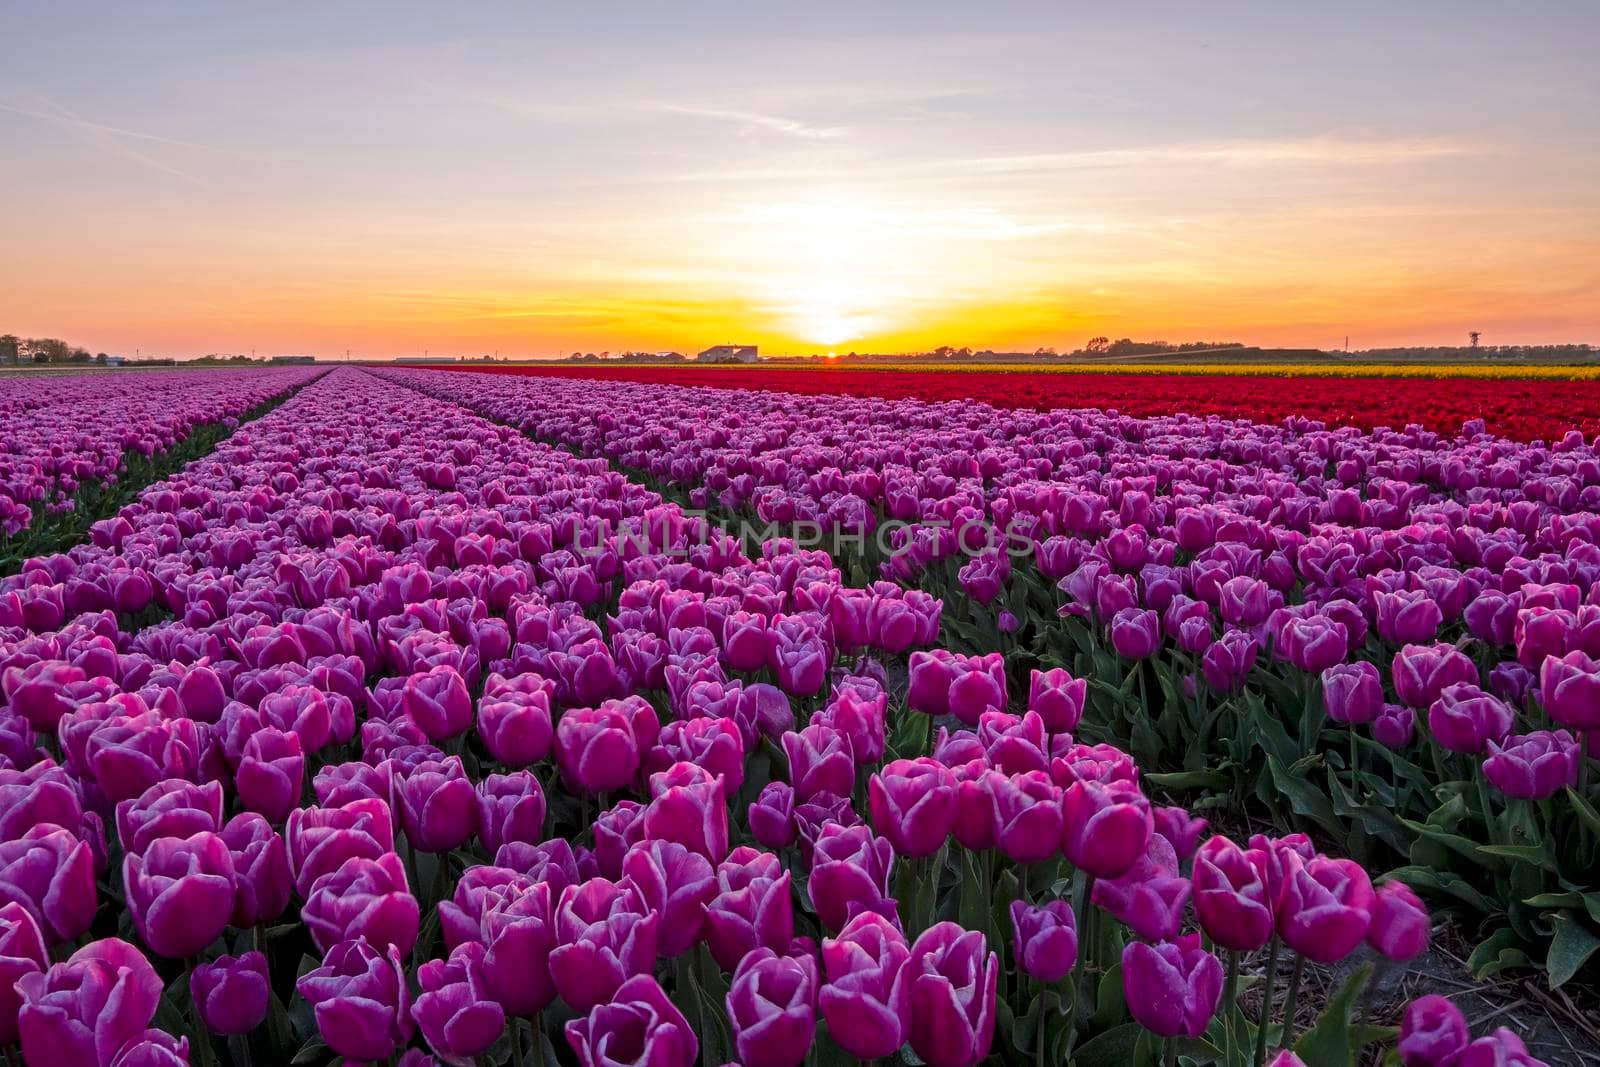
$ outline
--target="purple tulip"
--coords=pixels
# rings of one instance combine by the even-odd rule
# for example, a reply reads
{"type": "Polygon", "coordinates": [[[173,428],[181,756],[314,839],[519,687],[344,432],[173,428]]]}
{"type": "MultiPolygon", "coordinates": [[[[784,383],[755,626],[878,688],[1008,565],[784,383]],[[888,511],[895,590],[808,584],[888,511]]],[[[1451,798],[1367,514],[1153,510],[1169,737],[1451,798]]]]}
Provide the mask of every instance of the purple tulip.
{"type": "Polygon", "coordinates": [[[1391,664],[1391,676],[1401,703],[1418,710],[1431,706],[1446,688],[1459,683],[1478,684],[1478,670],[1470,659],[1449,644],[1407,645],[1396,654],[1391,664]]]}
{"type": "Polygon", "coordinates": [[[1323,701],[1329,720],[1344,724],[1368,724],[1377,719],[1383,709],[1384,699],[1382,679],[1376,667],[1366,660],[1335,665],[1322,672],[1323,701]]]}
{"type": "Polygon", "coordinates": [[[19,903],[13,901],[0,905],[0,1044],[12,1045],[17,1039],[17,1021],[21,1003],[14,984],[24,976],[43,972],[49,968],[50,962],[42,931],[30,912],[19,903]]]}
{"type": "Polygon", "coordinates": [[[380,952],[394,945],[402,955],[409,954],[418,936],[420,919],[419,906],[408,886],[400,856],[390,852],[376,860],[353,856],[337,870],[318,878],[300,914],[318,948],[325,953],[340,942],[361,937],[380,952]]]}
{"type": "Polygon", "coordinates": [[[1276,913],[1277,931],[1289,947],[1312,961],[1325,964],[1339,962],[1365,939],[1371,923],[1376,898],[1367,873],[1354,861],[1318,856],[1304,862],[1292,853],[1287,855],[1284,885],[1276,913]]]}
{"type": "Polygon", "coordinates": [[[1452,1062],[1452,1067],[1549,1067],[1544,1062],[1533,1057],[1529,1052],[1522,1038],[1509,1028],[1499,1027],[1490,1034],[1470,1042],[1452,1062]]]}
{"type": "Polygon", "coordinates": [[[812,1045],[815,1023],[818,976],[815,959],[811,956],[795,957],[779,955],[770,948],[759,947],[746,954],[735,969],[725,1001],[739,1059],[743,1067],[797,1067],[806,1057],[812,1045]]]}
{"type": "Polygon", "coordinates": [[[139,949],[114,937],[92,942],[72,955],[67,961],[20,977],[14,989],[21,1002],[17,1023],[25,1063],[83,1065],[87,1067],[108,1067],[123,1047],[143,1034],[154,1016],[163,992],[163,983],[139,949]]]}
{"type": "Polygon", "coordinates": [[[696,764],[678,763],[666,772],[653,776],[651,782],[653,797],[641,819],[645,839],[675,841],[715,862],[719,862],[727,855],[729,842],[728,809],[726,798],[727,782],[725,778],[711,776],[696,764]]]}
{"type": "Polygon", "coordinates": [[[1153,832],[1153,819],[1148,801],[1138,789],[1124,784],[1104,785],[1098,782],[1079,780],[1066,789],[1063,799],[1063,852],[1073,865],[1098,878],[1121,876],[1144,855],[1153,832]]]}
{"type": "Polygon", "coordinates": [[[826,708],[813,721],[821,721],[843,734],[849,743],[854,760],[861,765],[876,764],[884,757],[886,742],[886,720],[888,697],[881,689],[869,696],[863,695],[853,688],[846,687],[839,690],[826,708]]]}
{"type": "Polygon", "coordinates": [[[630,800],[621,800],[601,812],[591,825],[594,839],[594,859],[602,876],[612,880],[620,879],[623,858],[632,847],[645,840],[644,805],[630,800]]]}
{"type": "Polygon", "coordinates": [[[794,817],[795,795],[791,786],[784,782],[769,782],[754,801],[749,805],[747,815],[751,834],[757,842],[772,850],[780,850],[794,844],[799,834],[794,817]]]}
{"type": "Polygon", "coordinates": [[[393,789],[395,801],[407,839],[413,849],[433,853],[445,853],[461,846],[478,832],[480,811],[479,799],[458,755],[441,760],[425,760],[396,775],[393,789]]]}
{"type": "Polygon", "coordinates": [[[661,729],[657,744],[644,759],[645,769],[650,775],[668,769],[675,763],[684,762],[696,764],[715,776],[723,777],[728,795],[737,794],[744,781],[745,748],[742,734],[736,721],[731,718],[702,717],[669,723],[661,729]]]}
{"type": "Polygon", "coordinates": [[[651,972],[656,956],[659,915],[649,910],[633,884],[594,878],[564,890],[552,916],[557,945],[549,955],[550,973],[558,994],[576,1011],[585,1012],[613,998],[627,978],[651,972]]]}
{"type": "Polygon", "coordinates": [[[149,1029],[124,1044],[111,1061],[110,1067],[190,1067],[188,1037],[176,1037],[161,1030],[149,1029]]]}
{"type": "Polygon", "coordinates": [[[303,897],[308,896],[315,881],[323,875],[338,869],[346,860],[358,856],[374,860],[394,850],[393,824],[389,804],[377,799],[363,799],[335,808],[298,808],[289,814],[284,835],[296,891],[303,897]]]}
{"type": "Polygon", "coordinates": [[[507,1014],[516,1017],[531,1017],[554,1001],[556,992],[550,973],[549,957],[556,944],[553,917],[552,886],[549,882],[535,881],[504,894],[489,904],[480,919],[480,936],[487,949],[482,965],[488,988],[507,1014]]]}
{"type": "Polygon", "coordinates": [[[1033,670],[1030,674],[1028,709],[1040,715],[1047,731],[1053,734],[1076,730],[1082,717],[1087,694],[1087,680],[1074,678],[1063,668],[1053,668],[1046,671],[1033,670]]]}
{"type": "Polygon", "coordinates": [[[1122,974],[1126,1003],[1135,1020],[1146,1029],[1161,1037],[1200,1037],[1206,1030],[1222,997],[1223,967],[1214,955],[1188,943],[1169,941],[1154,945],[1136,941],[1125,946],[1122,957],[1122,974]]]}
{"type": "Polygon", "coordinates": [[[914,942],[900,979],[906,985],[904,995],[909,1006],[909,1039],[913,1050],[931,1067],[968,1067],[988,1056],[994,1035],[999,964],[996,954],[988,951],[982,932],[968,931],[952,922],[940,922],[929,928],[914,942]]]}
{"type": "Polygon", "coordinates": [[[194,967],[190,990],[199,1017],[210,1032],[227,1036],[247,1034],[264,1021],[268,1013],[271,994],[267,959],[260,951],[250,951],[235,957],[224,955],[211,962],[194,967]]]}
{"type": "Polygon", "coordinates": [[[1507,797],[1529,800],[1544,800],[1578,783],[1582,755],[1578,743],[1566,729],[1552,731],[1537,731],[1513,737],[1503,743],[1491,739],[1488,743],[1488,758],[1483,761],[1482,770],[1488,781],[1507,797]]]}
{"type": "Polygon", "coordinates": [[[469,728],[472,722],[472,701],[467,682],[453,666],[441,665],[423,673],[413,674],[405,680],[400,707],[405,716],[421,728],[430,741],[441,742],[457,736],[469,728]]]}
{"type": "Polygon", "coordinates": [[[566,1023],[565,1034],[582,1067],[614,1067],[623,1063],[641,1064],[650,1067],[693,1067],[699,1055],[698,1041],[688,1022],[650,974],[641,974],[630,979],[619,988],[609,1002],[595,1007],[582,1017],[566,1023]]]}
{"type": "Polygon", "coordinates": [[[259,814],[246,812],[234,817],[222,831],[221,836],[229,850],[236,877],[236,897],[230,924],[241,929],[276,920],[287,908],[291,894],[292,882],[285,840],[259,814]]]}
{"type": "Polygon", "coordinates": [[[492,697],[488,693],[480,700],[477,712],[477,730],[491,756],[496,760],[511,767],[522,767],[542,761],[550,755],[554,738],[549,687],[542,686],[530,691],[506,690],[492,697]]]}
{"type": "Polygon", "coordinates": [[[1398,704],[1385,704],[1372,725],[1373,738],[1387,748],[1398,750],[1409,747],[1414,737],[1416,716],[1411,708],[1398,704]]]}
{"type": "Polygon", "coordinates": [[[74,829],[82,827],[84,820],[83,806],[79,796],[80,788],[67,771],[47,759],[19,771],[0,764],[0,841],[15,840],[37,825],[48,824],[74,829]]]}
{"type": "Polygon", "coordinates": [[[851,919],[834,939],[823,940],[822,958],[826,979],[817,999],[833,1040],[850,1054],[867,1061],[888,1056],[905,1043],[910,1021],[910,1007],[901,975],[911,951],[904,937],[892,921],[874,912],[861,912],[851,919]]]}
{"type": "Polygon", "coordinates": [[[823,792],[843,796],[851,795],[855,782],[855,758],[846,735],[830,726],[816,722],[797,732],[791,731],[782,735],[782,745],[789,767],[789,779],[798,800],[803,802],[823,792]]]}
{"type": "Polygon", "coordinates": [[[624,876],[637,890],[649,910],[661,917],[657,941],[657,953],[662,958],[676,957],[692,949],[701,939],[704,930],[706,906],[717,893],[716,873],[706,857],[672,840],[651,840],[631,849],[624,857],[621,865],[624,876]]]}
{"type": "Polygon", "coordinates": [[[995,839],[999,851],[1013,862],[1025,865],[1039,863],[1057,854],[1061,847],[1063,827],[1061,793],[1048,774],[1040,769],[1008,777],[1000,773],[988,779],[995,821],[995,839]]]}
{"type": "Polygon", "coordinates": [[[1380,590],[1373,594],[1377,632],[1382,639],[1393,644],[1420,644],[1433,641],[1444,620],[1440,607],[1427,593],[1420,590],[1404,590],[1389,592],[1380,590]]]}
{"type": "Polygon", "coordinates": [[[224,792],[221,783],[213,781],[198,785],[179,779],[170,779],[158,783],[137,798],[123,801],[116,806],[116,822],[119,837],[126,851],[141,852],[157,837],[187,837],[199,832],[219,832],[223,825],[224,792]]]}
{"type": "Polygon", "coordinates": [[[1012,902],[1010,909],[1014,932],[1013,948],[1018,967],[1024,973],[1043,983],[1052,984],[1060,981],[1074,968],[1078,954],[1078,942],[1075,916],[1067,901],[1053,900],[1034,908],[1021,899],[1012,902]]]}
{"type": "Polygon", "coordinates": [[[1177,936],[1182,927],[1184,914],[1192,892],[1191,880],[1178,875],[1176,854],[1163,837],[1152,836],[1148,853],[1122,876],[1113,879],[1101,878],[1094,883],[1091,895],[1092,901],[1141,937],[1153,941],[1161,941],[1177,936]]]}
{"type": "Polygon", "coordinates": [[[1458,1008],[1442,995],[1425,995],[1414,1000],[1406,1007],[1401,1023],[1398,1048],[1401,1063],[1406,1067],[1453,1067],[1459,1054],[1468,1044],[1470,1038],[1466,1020],[1458,1008]]]}
{"type": "Polygon", "coordinates": [[[20,839],[0,843],[0,904],[16,903],[27,909],[51,943],[73,941],[89,929],[97,907],[94,862],[89,845],[67,830],[46,823],[30,828],[20,839]]]}
{"type": "Polygon", "coordinates": [[[1577,731],[1600,730],[1600,662],[1580,651],[1569,653],[1559,658],[1552,657],[1544,661],[1539,670],[1540,696],[1545,711],[1556,724],[1577,731]]]}
{"type": "Polygon", "coordinates": [[[641,765],[641,748],[630,717],[617,701],[609,701],[595,708],[568,708],[557,723],[555,740],[556,760],[568,789],[595,795],[611,792],[621,788],[634,779],[641,765]]]}
{"type": "Polygon", "coordinates": [[[1414,959],[1428,949],[1431,923],[1428,911],[1413,891],[1402,882],[1390,881],[1377,888],[1372,909],[1372,918],[1366,937],[1367,943],[1386,958],[1400,962],[1414,959]]]}
{"type": "Polygon", "coordinates": [[[432,959],[422,963],[416,972],[421,990],[411,1007],[411,1014],[430,1047],[447,1062],[469,1062],[489,1049],[505,1029],[506,1016],[502,1007],[488,992],[483,972],[483,946],[468,942],[453,951],[447,960],[432,959]]]}
{"type": "Polygon", "coordinates": [[[325,956],[322,965],[299,977],[296,989],[312,1008],[317,1027],[327,1045],[338,1055],[361,1061],[384,1060],[409,1042],[415,1029],[411,1014],[411,999],[399,951],[392,947],[383,953],[359,938],[336,945],[325,956]]]}
{"type": "Polygon", "coordinates": [[[176,960],[196,955],[222,934],[234,909],[236,876],[227,844],[216,833],[202,832],[185,839],[163,838],[153,841],[142,855],[128,854],[124,862],[125,900],[141,939],[157,954],[176,960]]]}
{"type": "Polygon", "coordinates": [[[733,851],[717,868],[717,894],[706,906],[706,938],[713,957],[724,970],[731,971],[750,949],[764,946],[779,952],[786,951],[794,936],[793,907],[791,893],[791,875],[772,854],[758,852],[745,845],[733,851]]]}
{"type": "Polygon", "coordinates": [[[1158,615],[1154,611],[1128,607],[1115,612],[1110,624],[1110,640],[1114,651],[1123,658],[1137,660],[1152,657],[1160,645],[1160,628],[1158,615]]]}
{"type": "Polygon", "coordinates": [[[1166,806],[1152,809],[1154,832],[1167,840],[1180,861],[1187,861],[1195,854],[1202,835],[1208,827],[1208,820],[1191,816],[1186,809],[1176,806],[1166,806]]]}
{"type": "Polygon", "coordinates": [[[1319,673],[1343,661],[1348,654],[1349,638],[1346,626],[1326,615],[1313,615],[1303,618],[1289,618],[1281,629],[1280,652],[1293,666],[1310,673],[1319,673]]]}
{"type": "Polygon", "coordinates": [[[1205,842],[1196,854],[1192,871],[1193,899],[1201,927],[1213,941],[1227,949],[1247,952],[1256,950],[1267,944],[1274,932],[1273,896],[1266,877],[1267,856],[1259,850],[1244,850],[1228,838],[1218,835],[1205,842]]]}
{"type": "Polygon", "coordinates": [[[1457,683],[1444,689],[1429,708],[1428,717],[1429,728],[1438,744],[1450,751],[1480,756],[1490,743],[1504,743],[1514,726],[1515,712],[1504,702],[1469,683],[1457,683]]]}
{"type": "Polygon", "coordinates": [[[813,908],[824,928],[831,931],[841,931],[854,916],[863,912],[877,912],[895,920],[897,912],[896,902],[889,891],[894,859],[894,848],[886,838],[876,837],[866,825],[847,826],[831,823],[824,826],[815,843],[808,889],[813,908]]]}
{"type": "Polygon", "coordinates": [[[1253,635],[1245,631],[1231,630],[1223,634],[1221,638],[1207,646],[1201,658],[1201,672],[1208,686],[1218,693],[1230,693],[1242,687],[1251,670],[1255,667],[1261,646],[1253,635]]]}
{"type": "Polygon", "coordinates": [[[529,771],[516,771],[509,774],[489,774],[478,784],[476,791],[479,809],[479,836],[486,849],[496,853],[507,842],[516,841],[534,845],[544,839],[543,829],[546,811],[546,800],[538,778],[529,771]]]}
{"type": "Polygon", "coordinates": [[[976,725],[982,713],[989,709],[1003,710],[1007,703],[1003,657],[998,652],[980,656],[968,656],[937,650],[931,653],[913,652],[909,660],[910,686],[907,699],[910,709],[932,715],[952,714],[967,725],[976,725]]]}
{"type": "Polygon", "coordinates": [[[912,760],[895,760],[871,777],[868,784],[869,806],[874,826],[879,833],[888,839],[900,855],[911,857],[929,857],[943,845],[953,830],[956,814],[957,792],[955,780],[948,768],[931,758],[924,757],[912,760]]]}
{"type": "Polygon", "coordinates": [[[248,810],[256,811],[275,824],[281,823],[299,803],[303,786],[305,761],[298,734],[267,727],[253,734],[247,743],[235,774],[235,785],[241,804],[248,810]]]}
{"type": "Polygon", "coordinates": [[[733,670],[743,672],[757,671],[766,664],[769,644],[767,617],[758,613],[739,611],[726,616],[722,630],[722,657],[725,664],[733,670]]]}

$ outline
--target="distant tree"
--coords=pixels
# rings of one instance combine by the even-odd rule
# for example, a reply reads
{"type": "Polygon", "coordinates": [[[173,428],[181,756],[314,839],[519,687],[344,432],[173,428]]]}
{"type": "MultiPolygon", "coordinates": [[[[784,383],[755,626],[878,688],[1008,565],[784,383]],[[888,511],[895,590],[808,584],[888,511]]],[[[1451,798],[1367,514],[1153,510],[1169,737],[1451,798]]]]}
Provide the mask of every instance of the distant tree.
{"type": "Polygon", "coordinates": [[[0,363],[14,362],[18,360],[21,343],[21,339],[15,335],[6,334],[0,336],[0,363]]]}
{"type": "Polygon", "coordinates": [[[1473,349],[1477,349],[1479,346],[1481,335],[1481,331],[1474,330],[1469,332],[1470,346],[1473,349]]]}
{"type": "Polygon", "coordinates": [[[24,341],[22,348],[24,356],[31,357],[32,361],[38,364],[62,364],[68,362],[72,352],[71,347],[63,340],[52,338],[39,338],[24,341]]]}
{"type": "Polygon", "coordinates": [[[1085,353],[1102,354],[1106,353],[1110,345],[1109,339],[1105,336],[1097,336],[1092,338],[1085,344],[1084,349],[1085,353]]]}

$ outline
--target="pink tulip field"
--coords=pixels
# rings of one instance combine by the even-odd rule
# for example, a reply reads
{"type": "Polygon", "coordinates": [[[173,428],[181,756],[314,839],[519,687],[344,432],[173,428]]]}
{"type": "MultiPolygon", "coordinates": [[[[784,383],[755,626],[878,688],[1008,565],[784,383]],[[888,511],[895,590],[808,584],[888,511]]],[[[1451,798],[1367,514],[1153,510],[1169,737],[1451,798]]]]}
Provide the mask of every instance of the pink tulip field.
{"type": "Polygon", "coordinates": [[[0,1047],[14,1067],[335,1064],[622,1067],[1043,1064],[1085,1067],[1564,1067],[1600,1057],[1582,1022],[1600,981],[1600,451],[1577,430],[1548,441],[1498,438],[1474,420],[1455,432],[1111,412],[379,367],[0,377],[0,1047]],[[1575,1007],[1557,1036],[1522,1026],[1515,989],[1575,1007]],[[1492,989],[1505,1009],[1473,1011],[1467,997],[1492,989]]]}

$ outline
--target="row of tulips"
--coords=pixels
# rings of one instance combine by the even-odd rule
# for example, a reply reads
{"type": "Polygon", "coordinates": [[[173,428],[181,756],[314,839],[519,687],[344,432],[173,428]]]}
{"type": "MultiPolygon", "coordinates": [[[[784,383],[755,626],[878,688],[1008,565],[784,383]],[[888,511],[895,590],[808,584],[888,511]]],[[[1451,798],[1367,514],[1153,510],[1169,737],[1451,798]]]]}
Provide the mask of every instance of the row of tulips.
{"type": "MultiPolygon", "coordinates": [[[[1550,446],[1517,444],[1469,425],[1463,435],[1335,429],[1294,417],[1277,426],[1177,416],[1144,420],[1095,411],[1007,412],[974,402],[941,404],[414,371],[401,378],[549,441],[635,469],[688,502],[750,525],[800,523],[819,529],[848,574],[889,577],[968,609],[945,613],[946,642],[971,653],[1003,652],[995,677],[1022,686],[1030,669],[1064,666],[1093,683],[1085,734],[1127,746],[1163,786],[1201,791],[1201,806],[1224,804],[1322,834],[1466,914],[1494,920],[1472,963],[1479,973],[1543,963],[1557,986],[1594,965],[1600,951],[1600,821],[1590,783],[1600,726],[1600,455],[1575,431],[1550,446]]],[[[969,718],[985,705],[976,694],[962,702],[969,718]]]]}
{"type": "Polygon", "coordinates": [[[315,376],[305,369],[273,369],[220,375],[203,371],[7,378],[0,392],[0,423],[6,427],[0,442],[0,554],[5,554],[6,545],[39,519],[73,509],[75,496],[83,489],[115,482],[129,457],[151,458],[175,448],[199,425],[210,423],[234,425],[250,410],[315,376]]]}
{"type": "Polygon", "coordinates": [[[1519,440],[1555,439],[1574,426],[1589,434],[1600,432],[1600,386],[1593,367],[1453,365],[1291,366],[1281,371],[1245,364],[1214,366],[1045,365],[1021,369],[1002,364],[949,367],[908,364],[868,367],[804,366],[717,367],[587,366],[479,366],[440,367],[465,374],[534,378],[526,387],[538,389],[553,381],[631,382],[650,387],[705,387],[812,395],[938,402],[978,400],[998,408],[1102,408],[1144,418],[1182,413],[1273,423],[1294,416],[1365,428],[1418,424],[1437,432],[1452,433],[1469,420],[1483,419],[1493,432],[1519,440]]]}
{"type": "MultiPolygon", "coordinates": [[[[757,556],[595,459],[579,459],[389,380],[339,369],[94,529],[90,542],[0,579],[0,792],[0,954],[6,977],[0,1033],[32,1067],[62,1062],[121,1067],[228,1060],[379,1062],[788,1065],[854,1056],[946,1065],[998,1062],[1348,1063],[1390,1033],[1356,1019],[1364,967],[1303,1035],[1294,1026],[1305,967],[1364,953],[1401,962],[1426,947],[1430,919],[1415,895],[1293,835],[1231,842],[1184,809],[1153,804],[1127,751],[1076,740],[1091,687],[1064,669],[1040,670],[1014,705],[1001,658],[937,651],[944,610],[936,598],[889,583],[849,587],[825,555],[775,539],[757,556]],[[1240,992],[1259,981],[1266,1010],[1246,1013],[1240,992]]],[[[1399,1054],[1407,1065],[1536,1064],[1507,1034],[1451,1046],[1437,1005],[1407,1024],[1399,1054]]]]}

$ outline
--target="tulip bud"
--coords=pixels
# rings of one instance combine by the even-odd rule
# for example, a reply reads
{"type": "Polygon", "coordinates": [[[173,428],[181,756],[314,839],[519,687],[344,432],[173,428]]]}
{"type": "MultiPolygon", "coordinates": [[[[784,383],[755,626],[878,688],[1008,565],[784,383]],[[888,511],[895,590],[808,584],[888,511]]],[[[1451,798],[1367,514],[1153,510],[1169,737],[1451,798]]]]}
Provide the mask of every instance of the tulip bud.
{"type": "Polygon", "coordinates": [[[143,855],[129,854],[124,859],[125,900],[140,938],[157,954],[178,960],[196,955],[222,934],[234,909],[236,876],[228,846],[218,834],[203,831],[185,839],[162,838],[152,842],[143,855]]]}
{"type": "Polygon", "coordinates": [[[502,1006],[488,994],[483,972],[484,947],[470,942],[457,948],[447,960],[429,959],[418,968],[417,975],[421,990],[411,1008],[411,1013],[429,1046],[443,1058],[456,1062],[469,1061],[489,1050],[505,1029],[506,1018],[502,1006]]]}
{"type": "Polygon", "coordinates": [[[986,951],[983,933],[965,930],[952,922],[939,922],[923,933],[912,947],[902,975],[910,1010],[909,1037],[912,1048],[929,1067],[970,1067],[989,1055],[994,1033],[999,963],[995,953],[986,951]]]}
{"type": "Polygon", "coordinates": [[[212,1033],[231,1036],[247,1034],[264,1021],[268,1013],[270,996],[267,958],[260,951],[251,951],[236,957],[224,955],[211,962],[196,966],[193,973],[190,992],[201,1020],[212,1033]]]}
{"type": "Polygon", "coordinates": [[[1073,865],[1097,877],[1118,877],[1132,867],[1145,852],[1153,832],[1153,819],[1148,801],[1136,788],[1121,784],[1104,785],[1094,781],[1076,781],[1065,791],[1063,802],[1063,851],[1073,865]]]}
{"type": "Polygon", "coordinates": [[[1123,980],[1126,1003],[1135,1020],[1148,1030],[1161,1037],[1186,1036],[1196,1039],[1206,1031],[1220,1001],[1223,981],[1223,968],[1215,956],[1201,949],[1170,941],[1154,945],[1136,941],[1126,945],[1122,956],[1123,980]]]}
{"type": "Polygon", "coordinates": [[[582,1067],[608,1067],[619,1062],[620,1050],[626,1050],[632,1061],[656,1067],[690,1067],[697,1062],[699,1051],[698,1041],[688,1022],[650,974],[642,974],[630,979],[618,988],[609,1002],[593,1008],[585,1017],[568,1021],[565,1034],[582,1067]]]}
{"type": "Polygon", "coordinates": [[[1367,943],[1388,959],[1400,962],[1414,959],[1427,949],[1430,932],[1430,918],[1426,908],[1409,886],[1401,882],[1391,881],[1379,886],[1376,891],[1371,923],[1367,935],[1367,943]]]}
{"type": "Polygon", "coordinates": [[[725,1002],[740,1061],[746,1067],[796,1067],[805,1060],[813,1041],[818,978],[815,958],[780,956],[770,948],[758,947],[745,955],[735,970],[725,1002]]]}
{"type": "Polygon", "coordinates": [[[1400,1060],[1404,1067],[1447,1067],[1456,1063],[1458,1055],[1469,1043],[1469,1034],[1466,1020],[1458,1008],[1443,996],[1425,995],[1408,1004],[1403,1015],[1398,1045],[1400,1060]]]}
{"type": "Polygon", "coordinates": [[[868,781],[869,806],[875,829],[892,843],[899,854],[910,857],[929,857],[943,845],[953,830],[956,814],[957,792],[955,780],[948,768],[930,758],[893,761],[868,781]]]}
{"type": "Polygon", "coordinates": [[[162,981],[138,948],[114,937],[93,942],[76,952],[65,962],[21,976],[14,987],[21,1004],[17,1022],[24,1061],[30,1064],[111,1064],[117,1053],[131,1041],[139,1039],[153,1019],[163,991],[162,981]]]}
{"type": "Polygon", "coordinates": [[[1012,902],[1011,915],[1014,931],[1014,955],[1022,972],[1046,984],[1058,982],[1071,972],[1077,960],[1078,946],[1075,916],[1069,904],[1061,900],[1053,900],[1034,908],[1021,899],[1012,902]]]}
{"type": "Polygon", "coordinates": [[[297,990],[310,1006],[322,1037],[335,1054],[359,1061],[385,1060],[410,1041],[414,1029],[409,991],[399,951],[393,946],[383,953],[359,938],[336,945],[325,955],[322,966],[307,972],[297,981],[297,990]]]}

